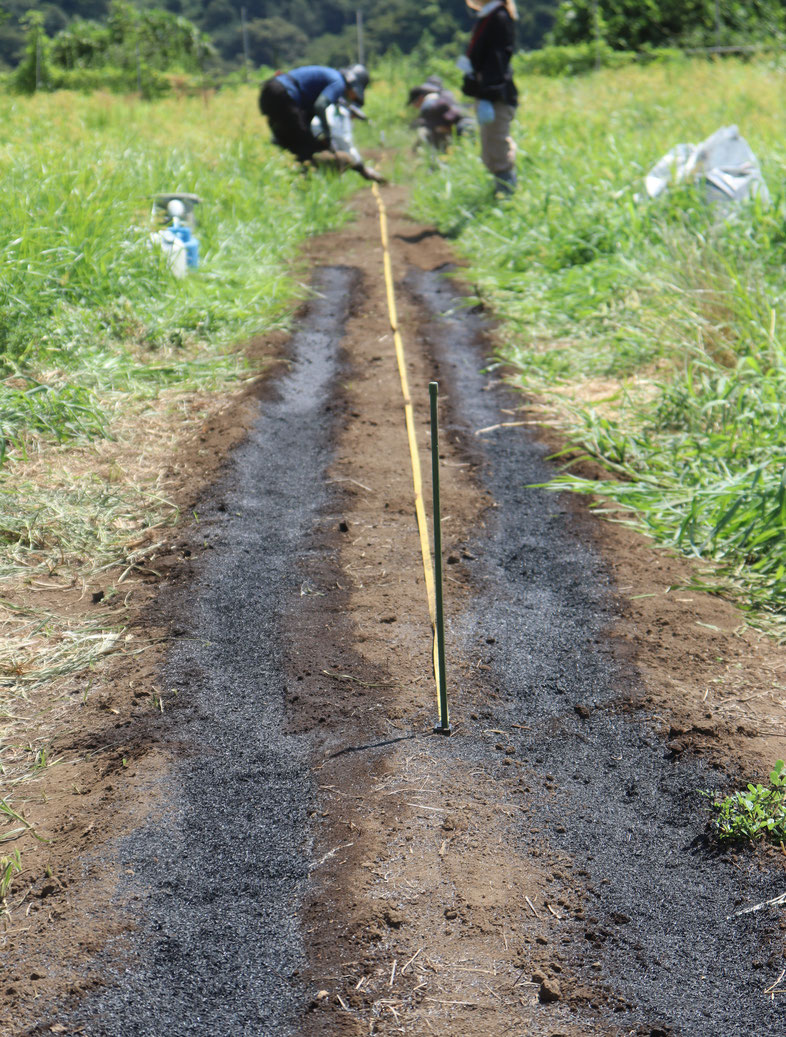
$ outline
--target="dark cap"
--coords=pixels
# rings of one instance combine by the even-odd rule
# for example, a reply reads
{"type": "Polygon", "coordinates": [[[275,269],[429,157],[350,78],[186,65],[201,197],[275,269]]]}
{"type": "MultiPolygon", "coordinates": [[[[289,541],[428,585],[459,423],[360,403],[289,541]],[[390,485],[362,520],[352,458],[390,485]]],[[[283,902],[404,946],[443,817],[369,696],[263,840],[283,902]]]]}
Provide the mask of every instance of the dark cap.
{"type": "Polygon", "coordinates": [[[360,64],[355,64],[349,67],[341,69],[340,71],[348,87],[353,90],[356,95],[358,105],[364,103],[364,92],[370,81],[369,74],[365,66],[360,64]]]}

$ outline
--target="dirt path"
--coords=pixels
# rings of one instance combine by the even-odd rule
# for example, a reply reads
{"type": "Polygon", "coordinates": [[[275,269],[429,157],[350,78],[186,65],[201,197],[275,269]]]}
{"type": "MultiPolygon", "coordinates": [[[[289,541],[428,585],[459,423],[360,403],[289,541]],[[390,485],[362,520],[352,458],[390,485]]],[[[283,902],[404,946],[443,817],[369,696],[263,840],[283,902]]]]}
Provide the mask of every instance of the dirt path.
{"type": "MultiPolygon", "coordinates": [[[[401,399],[386,306],[375,201],[367,191],[356,200],[357,222],[312,246],[315,295],[249,437],[197,507],[198,520],[171,549],[169,583],[139,622],[170,630],[177,642],[160,664],[126,661],[107,686],[108,708],[123,713],[122,752],[73,772],[82,791],[73,821],[28,900],[35,908],[5,946],[4,1033],[280,1035],[431,1033],[443,1035],[781,1034],[784,1000],[769,992],[786,966],[779,912],[728,917],[783,890],[784,876],[776,854],[713,854],[701,839],[705,814],[699,790],[765,771],[783,751],[783,652],[746,631],[732,607],[691,590],[688,564],[659,553],[629,531],[588,518],[583,503],[525,488],[548,477],[547,448],[526,430],[522,401],[482,369],[490,331],[440,274],[452,256],[441,237],[403,218],[404,192],[390,187],[387,197],[398,307],[424,460],[427,446],[427,382],[437,376],[443,399],[443,503],[453,736],[430,735],[436,717],[428,618],[401,399]],[[134,690],[155,682],[168,704],[164,714],[139,709],[134,690]]],[[[118,744],[104,709],[70,746],[118,744]]],[[[221,427],[198,448],[222,456],[221,427]]]]}

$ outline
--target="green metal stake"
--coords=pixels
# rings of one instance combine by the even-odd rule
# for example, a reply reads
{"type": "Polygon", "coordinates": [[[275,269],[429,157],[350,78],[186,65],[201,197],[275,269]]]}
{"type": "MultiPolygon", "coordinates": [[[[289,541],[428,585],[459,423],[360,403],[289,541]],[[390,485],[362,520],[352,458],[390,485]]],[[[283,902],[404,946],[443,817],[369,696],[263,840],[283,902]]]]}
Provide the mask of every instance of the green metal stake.
{"type": "Polygon", "coordinates": [[[446,685],[443,596],[442,577],[442,552],[441,519],[439,485],[439,452],[438,429],[438,383],[433,381],[429,383],[430,403],[432,472],[434,543],[435,609],[435,633],[437,649],[439,708],[440,716],[439,723],[434,729],[435,733],[450,735],[446,685]]]}

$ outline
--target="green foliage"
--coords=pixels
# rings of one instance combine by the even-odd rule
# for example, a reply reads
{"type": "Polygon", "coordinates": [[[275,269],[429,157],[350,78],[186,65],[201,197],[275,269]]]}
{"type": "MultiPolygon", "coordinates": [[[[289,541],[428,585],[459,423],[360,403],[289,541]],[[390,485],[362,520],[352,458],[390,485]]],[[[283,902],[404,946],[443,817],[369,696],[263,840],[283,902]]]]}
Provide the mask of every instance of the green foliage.
{"type": "Polygon", "coordinates": [[[559,0],[528,0],[528,2],[518,4],[519,21],[517,27],[517,39],[519,47],[527,51],[536,50],[542,47],[549,31],[553,25],[559,0]]]}
{"type": "Polygon", "coordinates": [[[32,93],[40,89],[48,89],[51,84],[51,74],[49,66],[50,43],[44,28],[44,17],[40,12],[31,11],[21,20],[26,33],[26,38],[24,56],[17,68],[12,80],[13,89],[21,93],[32,93]]]}
{"type": "Polygon", "coordinates": [[[2,412],[0,416],[0,465],[5,458],[7,441],[13,441],[20,429],[46,435],[59,443],[69,439],[104,434],[106,425],[103,416],[95,408],[92,394],[85,388],[70,384],[55,386],[43,383],[28,375],[18,377],[27,387],[22,389],[8,383],[0,394],[2,401],[2,412]]]}
{"type": "Polygon", "coordinates": [[[169,88],[164,72],[198,72],[214,51],[208,37],[185,18],[157,9],[141,12],[124,0],[112,0],[106,24],[77,19],[51,39],[45,34],[43,14],[32,11],[27,17],[28,32],[25,58],[14,75],[14,85],[19,92],[32,93],[36,90],[57,88],[88,89],[96,87],[129,92],[140,88],[145,97],[159,96],[169,88]]]}
{"type": "MultiPolygon", "coordinates": [[[[246,9],[246,40],[252,62],[277,67],[306,61],[340,66],[358,59],[356,15],[359,10],[363,15],[365,57],[373,62],[396,46],[403,54],[417,49],[439,52],[449,47],[453,60],[465,48],[472,21],[463,0],[450,0],[425,4],[410,0],[334,0],[316,5],[306,0],[249,0],[242,5],[229,0],[141,0],[136,6],[145,14],[153,7],[166,8],[171,14],[186,18],[210,36],[224,63],[237,67],[243,62],[244,46],[241,7],[246,9]]],[[[110,10],[109,0],[49,0],[32,5],[43,14],[45,31],[51,38],[63,30],[84,37],[84,21],[106,24],[110,10]]],[[[518,36],[519,46],[529,49],[538,47],[551,25],[558,0],[537,0],[521,6],[518,36]]],[[[5,31],[0,31],[0,59],[16,65],[23,38],[18,21],[31,5],[22,0],[7,0],[11,17],[5,31]]]]}
{"type": "Polygon", "coordinates": [[[786,839],[786,777],[783,760],[778,760],[769,776],[770,786],[749,783],[744,791],[739,791],[720,799],[709,793],[704,793],[712,799],[712,808],[715,815],[711,823],[711,830],[721,842],[753,842],[764,839],[779,843],[786,839]]]}
{"type": "Polygon", "coordinates": [[[286,157],[264,142],[265,130],[256,109],[255,90],[225,92],[207,108],[202,98],[163,102],[150,108],[132,100],[42,94],[4,104],[4,175],[0,188],[0,346],[0,456],[24,454],[32,437],[59,442],[106,434],[113,394],[153,395],[167,385],[209,385],[232,376],[241,360],[224,352],[228,344],[282,321],[295,288],[286,273],[287,263],[302,238],[333,226],[343,218],[339,201],[358,183],[348,178],[299,175],[286,157]],[[167,270],[164,255],[150,245],[150,198],[160,190],[194,191],[206,198],[198,213],[203,263],[185,282],[176,282],[167,270]]]}
{"type": "MultiPolygon", "coordinates": [[[[669,336],[686,336],[682,364],[673,380],[657,383],[658,395],[654,403],[632,416],[636,431],[585,411],[580,434],[581,443],[623,478],[593,483],[595,491],[635,511],[649,533],[689,554],[716,560],[724,571],[747,585],[747,599],[759,609],[783,611],[786,606],[786,435],[783,406],[786,390],[786,344],[776,334],[777,312],[784,304],[772,295],[775,256],[741,244],[737,220],[713,227],[708,214],[691,219],[693,232],[701,230],[712,244],[699,252],[686,241],[682,247],[697,265],[688,278],[678,273],[671,283],[683,289],[665,326],[672,325],[669,336]],[[681,305],[689,298],[693,304],[684,312],[681,305]],[[692,346],[689,337],[698,337],[699,347],[692,346]]],[[[753,236],[758,239],[757,224],[770,222],[772,215],[752,212],[753,236]]],[[[582,491],[590,488],[567,475],[558,482],[582,491]]]]}
{"type": "Polygon", "coordinates": [[[310,40],[300,62],[293,61],[292,66],[299,63],[327,65],[338,68],[348,65],[356,60],[357,48],[357,34],[354,26],[347,26],[341,33],[327,33],[310,40]]]}
{"type": "Polygon", "coordinates": [[[22,871],[21,855],[19,850],[14,850],[9,854],[0,856],[0,901],[5,901],[10,889],[14,876],[22,871]]]}
{"type": "Polygon", "coordinates": [[[723,586],[751,610],[751,621],[772,623],[786,612],[786,295],[781,274],[786,253],[786,199],[780,187],[786,162],[782,138],[781,74],[767,62],[714,64],[686,59],[559,79],[519,77],[519,187],[512,200],[496,200],[473,141],[459,146],[415,187],[416,213],[451,234],[472,265],[467,276],[504,324],[499,358],[515,368],[520,386],[545,399],[577,452],[597,459],[611,472],[608,479],[586,480],[565,471],[552,486],[593,495],[600,508],[638,526],[660,542],[712,563],[711,586],[723,586]],[[699,186],[675,187],[656,203],[640,199],[643,173],[675,142],[701,139],[725,122],[738,122],[758,155],[775,198],[768,210],[754,201],[726,213],[709,205],[699,186]]]}
{"type": "Polygon", "coordinates": [[[521,75],[541,75],[555,77],[585,73],[603,67],[618,67],[635,62],[636,58],[635,52],[615,51],[605,42],[594,43],[590,41],[570,45],[548,46],[530,53],[516,55],[514,59],[514,73],[521,75]]]}
{"type": "Polygon", "coordinates": [[[308,45],[308,37],[304,31],[280,17],[254,19],[247,25],[247,41],[250,60],[257,66],[285,67],[295,64],[304,54],[308,45]]]}
{"type": "Polygon", "coordinates": [[[779,0],[754,0],[744,3],[732,0],[606,0],[563,0],[558,9],[554,26],[549,36],[550,42],[561,45],[603,40],[614,49],[631,50],[677,45],[710,46],[719,44],[750,43],[757,39],[768,39],[783,32],[786,27],[783,6],[779,0]]]}
{"type": "Polygon", "coordinates": [[[683,61],[684,57],[680,50],[663,48],[640,51],[615,50],[603,40],[558,46],[547,46],[535,51],[517,54],[514,58],[514,72],[521,75],[567,76],[585,73],[603,68],[621,68],[627,65],[683,61]]]}

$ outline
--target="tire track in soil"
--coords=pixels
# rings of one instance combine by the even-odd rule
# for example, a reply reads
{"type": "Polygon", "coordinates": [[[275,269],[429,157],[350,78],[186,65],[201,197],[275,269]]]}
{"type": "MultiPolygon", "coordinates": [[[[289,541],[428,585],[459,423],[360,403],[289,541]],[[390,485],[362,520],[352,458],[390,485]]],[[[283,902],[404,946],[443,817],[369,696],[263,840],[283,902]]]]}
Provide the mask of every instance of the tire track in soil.
{"type": "MultiPolygon", "coordinates": [[[[481,371],[488,331],[440,276],[450,254],[439,236],[394,214],[390,224],[398,307],[414,396],[422,386],[421,449],[428,443],[427,382],[441,379],[449,690],[455,734],[448,740],[427,734],[436,719],[428,624],[398,381],[386,313],[373,198],[365,191],[356,201],[357,222],[314,243],[313,264],[338,256],[346,267],[316,271],[316,296],[292,342],[292,367],[224,476],[199,509],[204,542],[198,580],[170,606],[183,640],[166,664],[165,682],[181,691],[159,734],[174,760],[149,826],[131,835],[118,849],[132,915],[146,914],[133,937],[111,944],[87,971],[110,982],[100,995],[55,1018],[104,1037],[152,1037],[163,1033],[227,1035],[346,1034],[545,1035],[773,1034],[783,1032],[782,1008],[761,993],[777,976],[784,951],[776,917],[752,916],[727,924],[729,909],[779,892],[780,874],[728,857],[715,860],[692,838],[703,826],[693,791],[715,782],[707,766],[668,750],[663,722],[637,708],[647,693],[610,630],[626,628],[608,568],[592,546],[600,528],[567,499],[523,488],[546,477],[545,447],[520,430],[473,435],[522,402],[481,371]]],[[[404,193],[392,188],[385,196],[401,206],[404,193]]]]}

